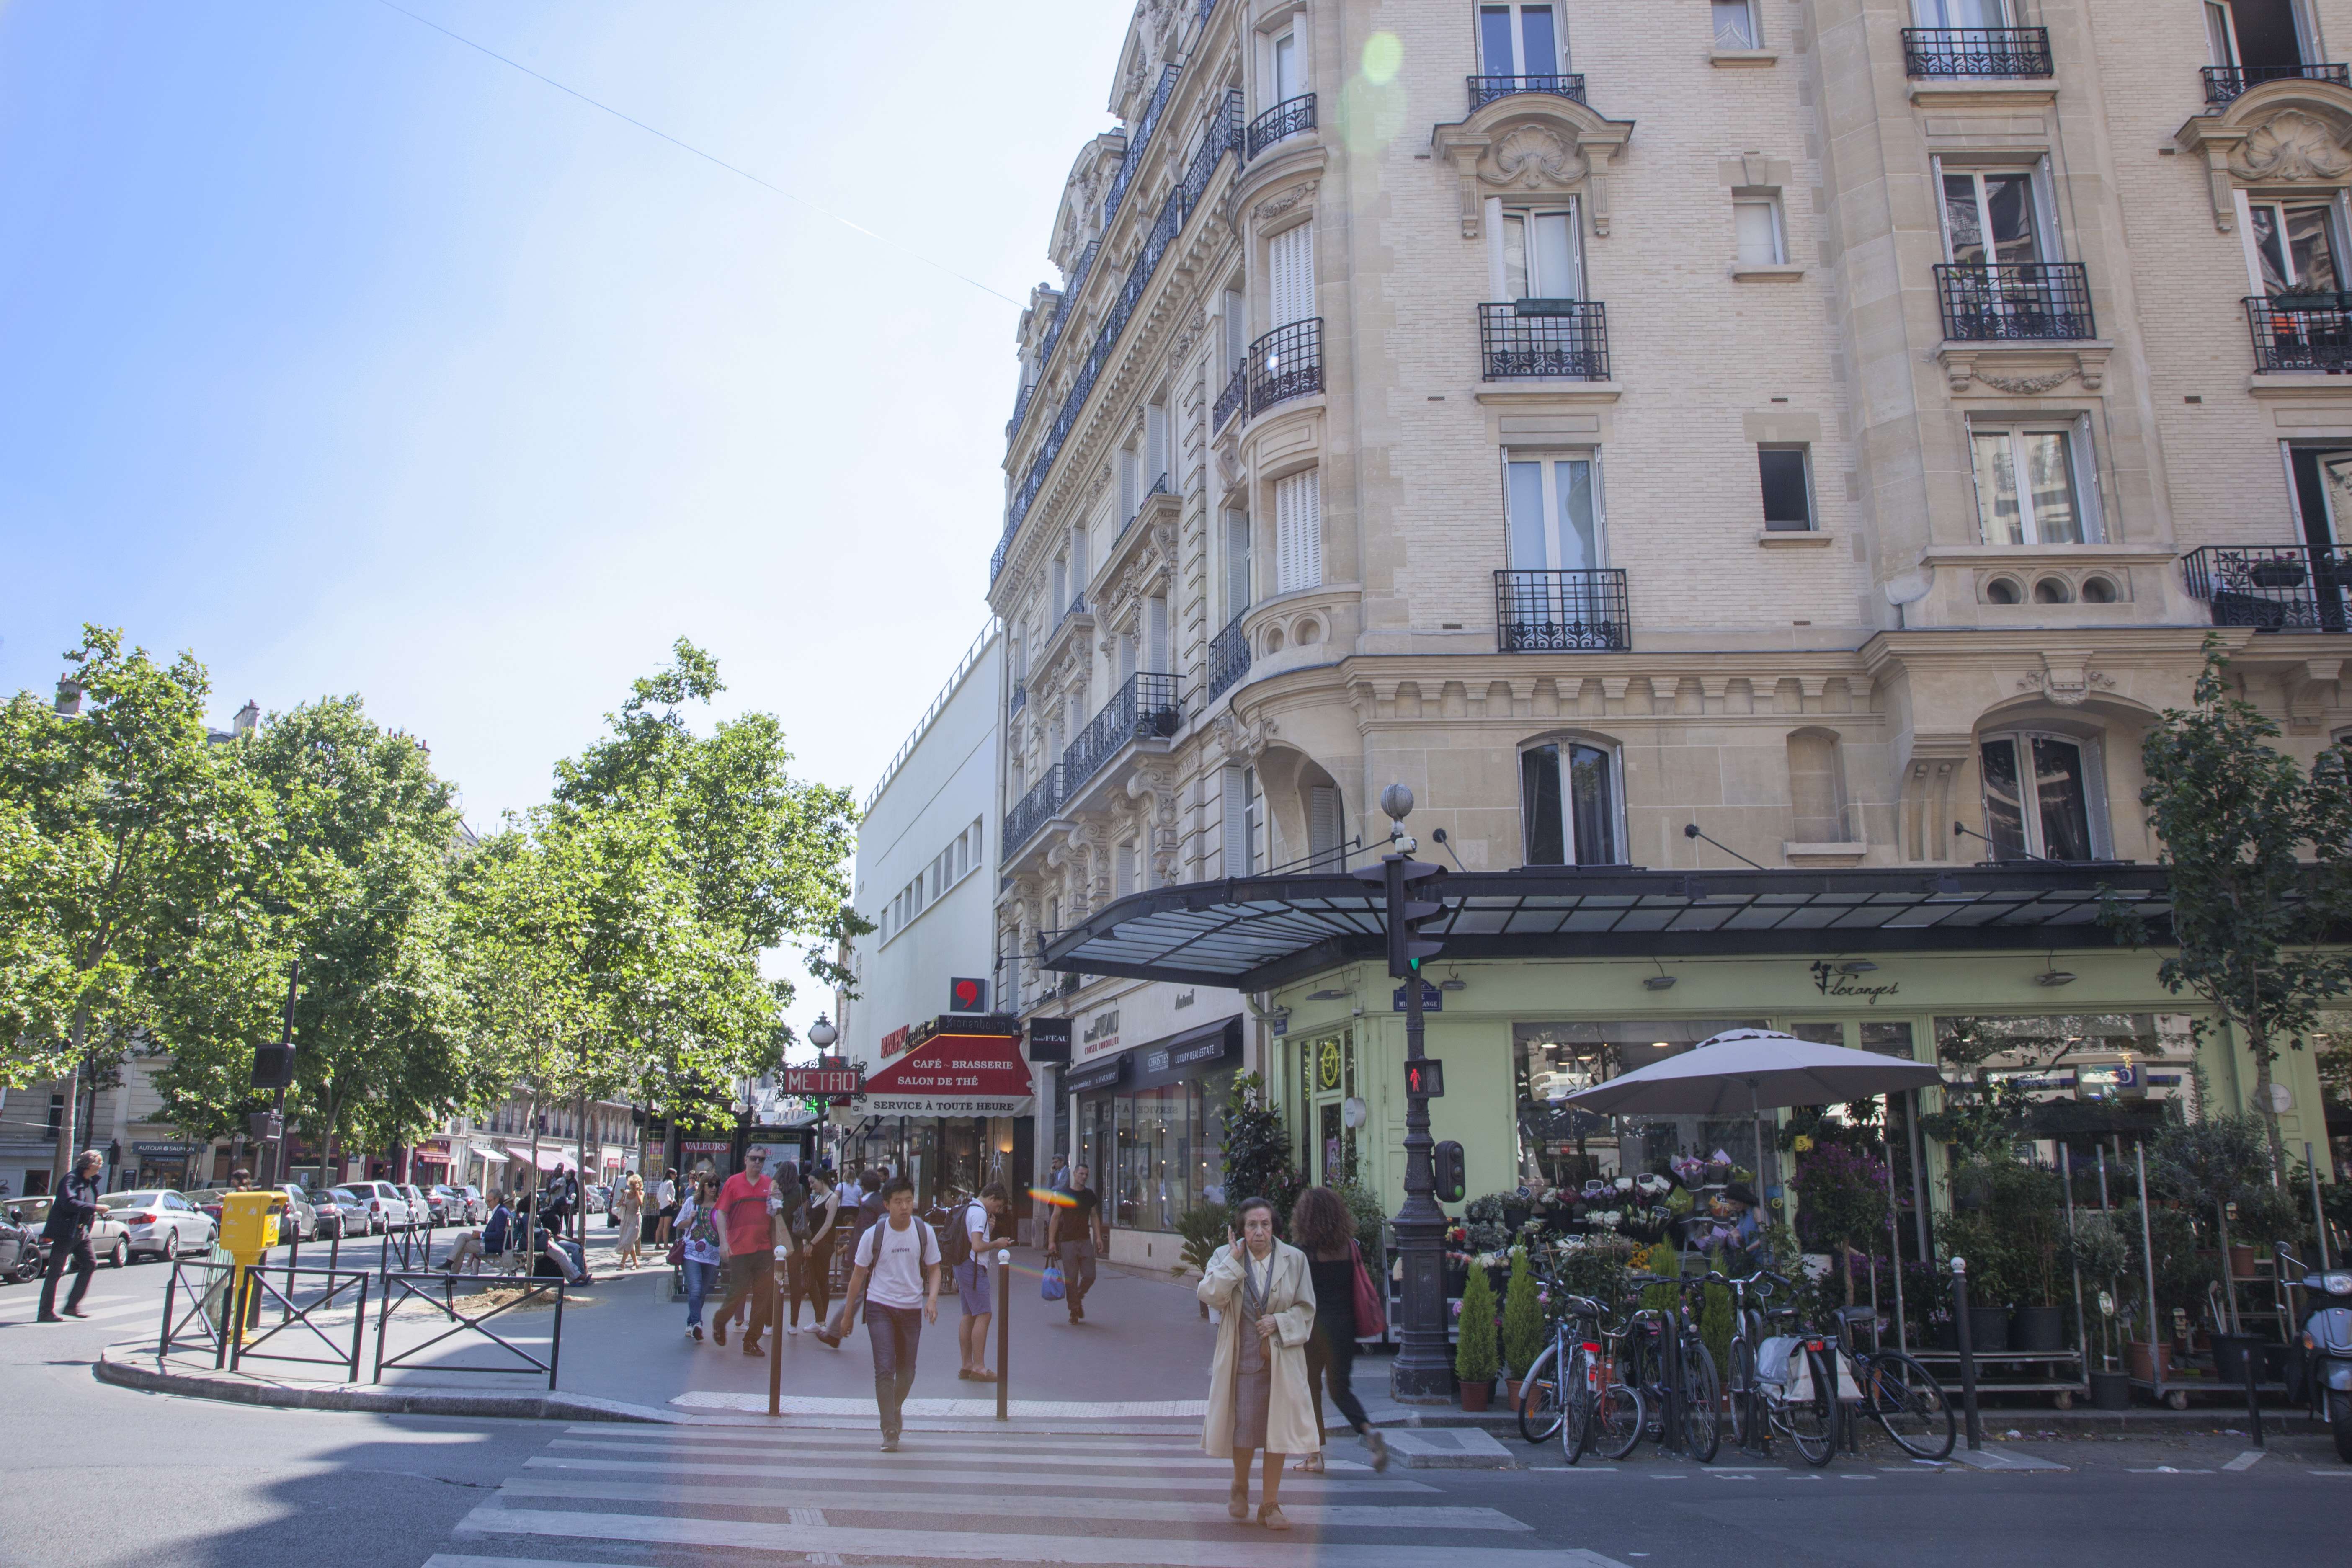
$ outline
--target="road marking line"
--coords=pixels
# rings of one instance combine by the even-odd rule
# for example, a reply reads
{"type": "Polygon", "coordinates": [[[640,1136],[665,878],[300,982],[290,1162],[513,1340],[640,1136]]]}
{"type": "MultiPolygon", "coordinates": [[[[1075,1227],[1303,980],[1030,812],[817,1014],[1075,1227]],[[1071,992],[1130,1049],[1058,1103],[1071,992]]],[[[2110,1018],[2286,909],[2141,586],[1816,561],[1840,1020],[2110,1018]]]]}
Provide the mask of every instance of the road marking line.
{"type": "MultiPolygon", "coordinates": [[[[552,1510],[512,1510],[485,1506],[470,1511],[457,1528],[484,1534],[567,1538],[767,1552],[832,1552],[849,1556],[940,1561],[1029,1562],[1142,1568],[1318,1568],[1328,1561],[1331,1550],[1319,1542],[1262,1544],[1234,1541],[1229,1530],[1199,1539],[849,1529],[749,1521],[552,1510]]],[[[1476,1568],[1568,1568],[1603,1561],[1586,1552],[1491,1547],[1476,1552],[1476,1568]]],[[[1352,1568],[1427,1568],[1431,1549],[1423,1546],[1349,1545],[1342,1549],[1352,1568]]]]}
{"type": "MultiPolygon", "coordinates": [[[[840,1431],[686,1428],[665,1429],[663,1447],[688,1445],[715,1448],[837,1451],[845,1435],[840,1431]]],[[[1202,1458],[1197,1436],[1172,1436],[1158,1441],[1147,1439],[1092,1440],[1076,1436],[1032,1440],[1028,1434],[1020,1434],[1022,1453],[1064,1453],[1087,1456],[1116,1454],[1202,1458]]],[[[568,1427],[556,1442],[642,1443],[635,1433],[616,1430],[609,1424],[568,1427]]],[[[914,1435],[939,1441],[993,1444],[990,1451],[1001,1451],[1002,1440],[996,1434],[956,1430],[914,1435]]]]}
{"type": "Polygon", "coordinates": [[[2264,1457],[2263,1449],[2252,1449],[2243,1451],[2221,1467],[2224,1471],[2240,1472],[2249,1469],[2264,1457]]]}
{"type": "MultiPolygon", "coordinates": [[[[1202,1456],[1195,1446],[1187,1452],[1151,1457],[1092,1456],[1085,1461],[1092,1468],[1160,1470],[1174,1468],[1230,1472],[1230,1461],[1202,1456]]],[[[733,1445],[746,1457],[763,1451],[776,1456],[773,1462],[823,1465],[863,1460],[864,1455],[844,1451],[837,1436],[825,1447],[803,1449],[748,1445],[733,1445]]],[[[919,1451],[926,1457],[997,1458],[1004,1455],[1004,1444],[957,1441],[963,1434],[940,1434],[947,1441],[923,1441],[919,1451]]],[[[550,1446],[602,1453],[641,1452],[677,1452],[679,1446],[669,1442],[620,1441],[592,1442],[586,1439],[557,1438],[550,1446]]]]}
{"type": "MultiPolygon", "coordinates": [[[[1009,1415],[1014,1417],[1127,1418],[1181,1418],[1202,1416],[1206,1412],[1206,1400],[1128,1401],[1053,1401],[1015,1399],[1009,1401],[1009,1415]]],[[[909,1419],[945,1417],[992,1418],[996,1409],[993,1399],[923,1397],[908,1399],[903,1413],[909,1419]]],[[[670,1405],[691,1409],[740,1411],[766,1414],[767,1399],[759,1394],[727,1391],[692,1391],[672,1397],[670,1405]]],[[[798,1415],[870,1415],[874,1408],[872,1397],[785,1395],[780,1406],[784,1413],[798,1415]]]]}
{"type": "MultiPolygon", "coordinates": [[[[904,1481],[916,1475],[929,1488],[1016,1486],[1034,1488],[1050,1479],[1053,1487],[1108,1490],[1202,1490],[1223,1494],[1230,1481],[1218,1476],[1102,1476],[1066,1472],[1054,1475],[1044,1469],[971,1469],[961,1464],[937,1468],[918,1461],[836,1468],[803,1473],[803,1479],[829,1484],[845,1480],[904,1481]]],[[[527,1459],[525,1468],[690,1477],[700,1475],[779,1477],[779,1467],[764,1463],[730,1464],[696,1459],[601,1459],[560,1456],[538,1456],[527,1459]]],[[[1435,1491],[1439,1489],[1415,1480],[1391,1479],[1339,1480],[1286,1473],[1282,1489],[1286,1496],[1296,1488],[1310,1492],[1435,1491]]]]}

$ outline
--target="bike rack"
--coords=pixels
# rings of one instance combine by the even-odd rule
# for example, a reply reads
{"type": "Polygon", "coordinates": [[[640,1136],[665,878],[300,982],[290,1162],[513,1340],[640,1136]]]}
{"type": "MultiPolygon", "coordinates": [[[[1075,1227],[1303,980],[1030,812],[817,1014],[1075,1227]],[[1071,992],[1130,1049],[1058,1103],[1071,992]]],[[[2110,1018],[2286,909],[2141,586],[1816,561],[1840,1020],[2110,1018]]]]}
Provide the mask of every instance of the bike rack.
{"type": "Polygon", "coordinates": [[[275,1299],[283,1310],[280,1321],[249,1337],[242,1331],[228,1336],[228,1369],[236,1371],[243,1359],[272,1360],[345,1368],[348,1380],[356,1383],[362,1358],[369,1277],[367,1270],[341,1271],[316,1268],[301,1268],[289,1264],[280,1270],[286,1277],[286,1288],[281,1290],[259,1266],[247,1270],[236,1316],[240,1321],[258,1321],[263,1294],[275,1299]],[[341,1352],[321,1324],[312,1321],[311,1314],[330,1309],[355,1284],[357,1291],[349,1352],[341,1352]],[[298,1323],[334,1354],[330,1358],[256,1349],[298,1323]],[[325,1290],[306,1305],[294,1300],[295,1275],[323,1279],[325,1290]]]}
{"type": "Polygon", "coordinates": [[[386,1367],[417,1366],[416,1357],[456,1336],[470,1332],[478,1335],[524,1363],[520,1366],[438,1367],[441,1371],[500,1374],[546,1374],[548,1392],[555,1390],[567,1281],[558,1279],[521,1282],[519,1296],[475,1316],[455,1308],[457,1277],[436,1271],[425,1273],[393,1271],[381,1276],[383,1292],[377,1317],[375,1369],[373,1382],[381,1383],[386,1367]],[[549,1355],[545,1362],[484,1326],[492,1318],[545,1296],[551,1290],[554,1297],[554,1314],[549,1355]],[[425,1301],[449,1320],[452,1326],[411,1349],[387,1356],[385,1346],[386,1329],[397,1307],[412,1298],[425,1301]]]}

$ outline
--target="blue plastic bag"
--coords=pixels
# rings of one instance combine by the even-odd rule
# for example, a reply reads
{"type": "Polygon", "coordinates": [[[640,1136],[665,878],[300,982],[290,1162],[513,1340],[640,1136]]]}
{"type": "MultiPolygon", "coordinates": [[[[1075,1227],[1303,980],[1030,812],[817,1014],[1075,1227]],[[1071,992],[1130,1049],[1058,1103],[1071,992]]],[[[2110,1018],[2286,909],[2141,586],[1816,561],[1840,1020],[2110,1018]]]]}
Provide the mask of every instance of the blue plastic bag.
{"type": "Polygon", "coordinates": [[[1057,1263],[1048,1263],[1043,1273],[1041,1282],[1041,1293],[1045,1301],[1061,1301],[1065,1296],[1064,1276],[1057,1263]]]}

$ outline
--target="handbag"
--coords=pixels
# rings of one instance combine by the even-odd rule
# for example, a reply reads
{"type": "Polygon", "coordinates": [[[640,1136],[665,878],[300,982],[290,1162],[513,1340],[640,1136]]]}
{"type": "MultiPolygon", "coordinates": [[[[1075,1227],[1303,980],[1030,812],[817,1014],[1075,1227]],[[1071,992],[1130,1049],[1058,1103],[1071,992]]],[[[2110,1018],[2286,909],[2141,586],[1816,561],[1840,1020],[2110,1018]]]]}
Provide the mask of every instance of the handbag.
{"type": "Polygon", "coordinates": [[[685,1240],[681,1237],[672,1241],[665,1256],[666,1264],[673,1268],[681,1266],[685,1260],[685,1240]]]}
{"type": "Polygon", "coordinates": [[[1049,1263],[1044,1271],[1041,1279],[1041,1295],[1045,1301],[1059,1301],[1065,1299],[1065,1286],[1063,1274],[1058,1263],[1049,1263]]]}
{"type": "Polygon", "coordinates": [[[1353,1300],[1357,1338],[1361,1339],[1381,1338],[1388,1331],[1384,1299],[1365,1262],[1360,1245],[1351,1241],[1351,1249],[1354,1255],[1353,1300]]]}

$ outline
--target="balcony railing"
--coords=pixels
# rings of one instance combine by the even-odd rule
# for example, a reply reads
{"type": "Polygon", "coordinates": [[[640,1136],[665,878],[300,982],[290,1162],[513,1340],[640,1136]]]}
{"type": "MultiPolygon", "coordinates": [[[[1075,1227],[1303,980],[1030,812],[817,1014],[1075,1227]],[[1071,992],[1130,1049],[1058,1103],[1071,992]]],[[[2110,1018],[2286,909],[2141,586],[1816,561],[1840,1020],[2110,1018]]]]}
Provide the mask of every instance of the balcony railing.
{"type": "Polygon", "coordinates": [[[2352,609],[2347,609],[2347,590],[2352,590],[2352,550],[2288,546],[2205,546],[2181,559],[2188,593],[2209,605],[2214,626],[2248,626],[2265,632],[2344,632],[2352,628],[2352,609]]]}
{"type": "Polygon", "coordinates": [[[1595,301],[1529,298],[1513,302],[1484,303],[1478,307],[1484,378],[1489,380],[1541,377],[1606,381],[1610,374],[1604,304],[1595,301]]]}
{"type": "Polygon", "coordinates": [[[1467,79],[1469,110],[1473,112],[1490,102],[1507,96],[1522,93],[1543,93],[1570,99],[1580,103],[1586,100],[1585,76],[1581,73],[1517,76],[1472,76],[1467,79]]]}
{"type": "Polygon", "coordinates": [[[1254,159],[1269,147],[1287,138],[1316,128],[1318,123],[1316,96],[1309,93],[1282,102],[1266,110],[1251,122],[1246,132],[1245,160],[1254,159]]]}
{"type": "Polygon", "coordinates": [[[1180,726],[1181,708],[1176,676],[1166,674],[1139,672],[1130,677],[1066,750],[1060,770],[1066,799],[1075,795],[1079,788],[1127,745],[1138,740],[1171,737],[1180,726]]]}
{"type": "Polygon", "coordinates": [[[1238,682],[1247,671],[1251,662],[1250,646],[1242,630],[1246,609],[1213,637],[1209,645],[1207,697],[1213,700],[1238,682]]]}
{"type": "Polygon", "coordinates": [[[1246,402],[1248,383],[1248,363],[1246,359],[1236,366],[1232,377],[1217,398],[1213,411],[1213,429],[1220,430],[1246,402]]]}
{"type": "Polygon", "coordinates": [[[1134,176],[1143,162],[1163,110],[1181,74],[1181,64],[1165,65],[1160,81],[1129,138],[1119,169],[1114,174],[1103,203],[1103,224],[1106,230],[1119,209],[1134,176]]]}
{"type": "Polygon", "coordinates": [[[1630,629],[1625,572],[1618,569],[1537,570],[1515,569],[1496,572],[1499,647],[1503,652],[1555,651],[1621,651],[1630,648],[1630,629]]]}
{"type": "Polygon", "coordinates": [[[1282,402],[1324,390],[1320,317],[1276,328],[1252,343],[1244,365],[1248,377],[1248,408],[1252,416],[1282,402]]]}
{"type": "Polygon", "coordinates": [[[2249,297],[2244,300],[2258,373],[2312,373],[2342,374],[2352,372],[2352,293],[2332,291],[2270,297],[2249,297]]]}
{"type": "Polygon", "coordinates": [[[1025,707],[1027,700],[1025,689],[1025,682],[1016,681],[1013,688],[1008,702],[1008,716],[1019,714],[1025,707]]]}
{"type": "Polygon", "coordinates": [[[1212,111],[1203,127],[1201,141],[1180,184],[1183,210],[1189,214],[1202,198],[1224,152],[1238,142],[1242,133],[1243,96],[1239,89],[1232,89],[1212,111]]]}
{"type": "Polygon", "coordinates": [[[1939,264],[1935,268],[1947,339],[1955,342],[2084,340],[2096,337],[2085,269],[2082,263],[2034,262],[1988,266],[1939,264]]]}
{"type": "Polygon", "coordinates": [[[1047,769],[1006,816],[1002,840],[1002,853],[1008,855],[1029,838],[1056,812],[1063,799],[1062,767],[1057,764],[1047,769]]]}
{"type": "Polygon", "coordinates": [[[1907,76],[1911,78],[2047,78],[2054,75],[2046,27],[1975,28],[1908,28],[1902,30],[1907,76]]]}
{"type": "Polygon", "coordinates": [[[1163,472],[1154,479],[1145,492],[1143,497],[1123,524],[1114,544],[1124,538],[1154,497],[1173,493],[1173,481],[1169,474],[1163,472]]]}
{"type": "Polygon", "coordinates": [[[2329,82],[2352,88],[2352,68],[2342,63],[2272,66],[2204,67],[2201,70],[2208,106],[2226,105],[2252,87],[2267,81],[2282,79],[2305,79],[2329,82]]]}

